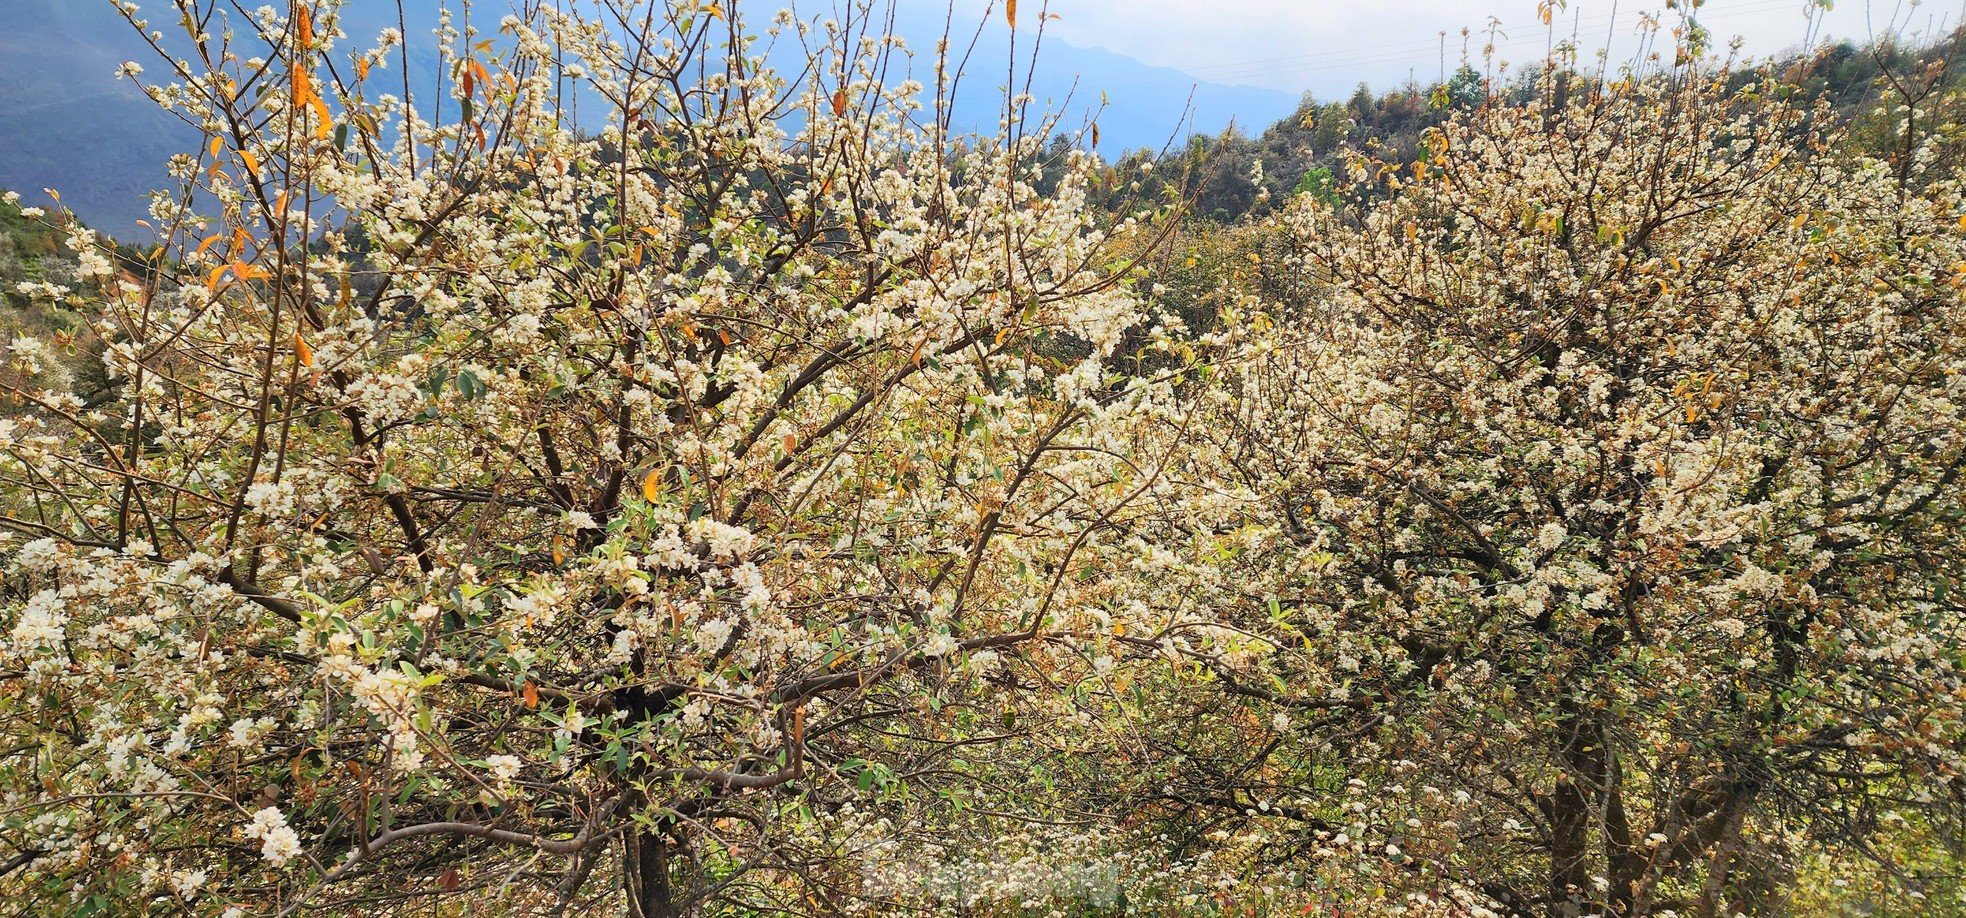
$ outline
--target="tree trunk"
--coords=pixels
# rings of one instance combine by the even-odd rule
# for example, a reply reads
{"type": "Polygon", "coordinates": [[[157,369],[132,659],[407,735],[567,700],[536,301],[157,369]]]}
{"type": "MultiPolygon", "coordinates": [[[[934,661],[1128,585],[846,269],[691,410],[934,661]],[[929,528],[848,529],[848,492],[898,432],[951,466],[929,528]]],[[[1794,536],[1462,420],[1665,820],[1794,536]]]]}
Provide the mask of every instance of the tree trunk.
{"type": "Polygon", "coordinates": [[[1554,918],[1578,918],[1583,912],[1582,903],[1590,891],[1588,864],[1588,842],[1590,807],[1586,789],[1574,776],[1567,774],[1559,778],[1549,799],[1551,867],[1549,877],[1550,915],[1554,918]]]}
{"type": "Polygon", "coordinates": [[[647,830],[632,830],[624,835],[623,878],[630,918],[680,918],[669,882],[668,843],[659,833],[647,830]]]}
{"type": "Polygon", "coordinates": [[[1550,897],[1552,918],[1575,918],[1585,912],[1584,905],[1595,898],[1590,869],[1590,838],[1595,801],[1601,797],[1606,781],[1601,733],[1586,708],[1576,700],[1571,688],[1560,701],[1559,734],[1561,745],[1556,759],[1563,769],[1549,798],[1550,846],[1550,897]]]}
{"type": "Polygon", "coordinates": [[[1624,788],[1623,766],[1617,750],[1609,745],[1609,737],[1601,737],[1607,777],[1604,806],[1605,840],[1607,868],[1610,882],[1609,899],[1610,914],[1619,918],[1633,918],[1644,913],[1647,907],[1643,891],[1649,860],[1639,847],[1623,802],[1624,788]]]}

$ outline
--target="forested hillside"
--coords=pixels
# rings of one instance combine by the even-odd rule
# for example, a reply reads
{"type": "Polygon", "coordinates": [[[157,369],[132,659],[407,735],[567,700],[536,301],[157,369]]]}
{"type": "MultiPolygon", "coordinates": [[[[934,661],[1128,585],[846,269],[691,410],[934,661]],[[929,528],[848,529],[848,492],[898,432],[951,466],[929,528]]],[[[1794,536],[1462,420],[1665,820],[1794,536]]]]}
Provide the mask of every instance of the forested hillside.
{"type": "MultiPolygon", "coordinates": [[[[1514,105],[1529,104],[1539,93],[1540,77],[1532,72],[1501,81],[1499,85],[1473,65],[1463,64],[1444,82],[1377,92],[1364,84],[1346,101],[1304,99],[1296,111],[1252,136],[1239,130],[1190,140],[1186,148],[1155,159],[1162,182],[1187,183],[1194,213],[1223,223],[1273,213],[1298,192],[1330,190],[1347,152],[1361,150],[1388,161],[1410,162],[1421,157],[1424,134],[1455,113],[1495,100],[1514,105]]],[[[1849,126],[1848,142],[1881,152],[1903,139],[1894,133],[1896,112],[1878,107],[1902,104],[1899,90],[1917,82],[1925,67],[1951,60],[1961,37],[1956,33],[1934,39],[1887,36],[1864,46],[1841,40],[1799,56],[1745,64],[1727,74],[1735,92],[1753,83],[1798,104],[1826,103],[1829,117],[1849,126]]],[[[1949,67],[1941,84],[1919,90],[1932,96],[1917,99],[1929,117],[1948,122],[1960,101],[1961,72],[1949,67]]],[[[1137,164],[1145,154],[1134,154],[1128,165],[1137,164]]]]}
{"type": "MultiPolygon", "coordinates": [[[[143,244],[121,248],[64,210],[0,205],[7,341],[0,355],[0,914],[821,916],[1400,915],[1417,918],[1966,915],[1966,178],[1952,41],[1836,46],[1766,65],[1730,60],[1684,21],[1642,69],[1601,73],[1568,48],[1499,82],[1470,66],[1442,85],[1316,104],[1262,133],[1105,160],[1094,125],[1014,103],[996,132],[960,130],[934,66],[904,71],[879,15],[805,21],[696,0],[537,4],[444,36],[433,59],[444,113],[404,101],[402,36],[344,30],[338,0],[293,0],[213,30],[227,1],[182,0],[186,61],[125,72],[202,136],[178,151],[143,244]],[[776,70],[757,47],[797,37],[803,66],[776,70]]],[[[1043,11],[1004,4],[983,27],[1027,37],[1043,11]]]]}

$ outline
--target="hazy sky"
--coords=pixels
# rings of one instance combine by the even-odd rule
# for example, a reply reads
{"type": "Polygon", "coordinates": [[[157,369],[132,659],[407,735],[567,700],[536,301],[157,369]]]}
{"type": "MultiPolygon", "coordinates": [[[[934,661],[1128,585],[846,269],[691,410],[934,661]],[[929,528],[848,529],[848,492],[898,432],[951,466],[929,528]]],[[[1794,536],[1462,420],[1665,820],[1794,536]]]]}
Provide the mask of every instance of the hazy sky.
{"type": "MultiPolygon", "coordinates": [[[[1441,72],[1441,31],[1447,31],[1446,68],[1452,70],[1462,57],[1462,27],[1473,29],[1467,47],[1478,58],[1490,16],[1499,20],[1498,58],[1519,62],[1537,60],[1547,46],[1550,31],[1537,20],[1537,0],[1050,0],[1055,35],[1072,44],[1102,47],[1218,82],[1244,83],[1291,91],[1312,90],[1323,96],[1345,95],[1361,79],[1382,87],[1405,80],[1409,74],[1428,82],[1441,72]]],[[[1721,40],[1742,35],[1747,54],[1771,54],[1800,43],[1811,30],[1814,0],[1708,0],[1699,11],[1700,21],[1721,40]]],[[[1931,0],[1921,5],[1884,0],[1839,0],[1812,22],[1817,35],[1862,38],[1884,30],[1895,13],[1898,23],[1916,29],[1958,21],[1963,0],[1931,0]]],[[[1559,41],[1576,29],[1583,48],[1613,47],[1626,54],[1633,47],[1641,13],[1662,11],[1665,0],[1573,0],[1556,16],[1559,41]]],[[[1022,0],[1019,24],[1026,24],[1042,0],[1022,0]]],[[[988,0],[960,0],[959,5],[978,13],[988,0]]],[[[1676,23],[1676,14],[1667,13],[1662,21],[1676,23]]]]}

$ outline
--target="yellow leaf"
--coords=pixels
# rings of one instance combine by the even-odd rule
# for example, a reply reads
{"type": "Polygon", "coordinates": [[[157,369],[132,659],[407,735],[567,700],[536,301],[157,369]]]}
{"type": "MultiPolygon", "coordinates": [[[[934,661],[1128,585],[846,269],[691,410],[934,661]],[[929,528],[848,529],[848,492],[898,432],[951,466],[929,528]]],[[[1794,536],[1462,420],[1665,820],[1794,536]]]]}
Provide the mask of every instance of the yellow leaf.
{"type": "Polygon", "coordinates": [[[1005,9],[1007,22],[1013,30],[1016,26],[1017,0],[1006,0],[1006,4],[1005,9]]]}
{"type": "Polygon", "coordinates": [[[366,80],[371,66],[369,59],[365,57],[356,59],[356,68],[358,80],[366,80]]]}
{"type": "Polygon", "coordinates": [[[556,566],[564,563],[565,555],[563,548],[564,539],[562,535],[557,534],[553,536],[551,545],[553,562],[556,566]]]}
{"type": "Polygon", "coordinates": [[[644,499],[652,503],[658,500],[662,491],[662,481],[660,469],[652,470],[645,475],[641,484],[641,488],[644,499]]]}
{"type": "Polygon", "coordinates": [[[208,145],[209,157],[213,159],[217,159],[221,152],[223,144],[223,138],[218,136],[213,136],[208,145]]]}
{"type": "Polygon", "coordinates": [[[249,173],[257,178],[259,171],[259,162],[256,156],[249,151],[242,150],[238,153],[247,168],[249,173]]]}
{"type": "Polygon", "coordinates": [[[311,348],[300,333],[296,332],[294,336],[294,347],[298,361],[302,366],[311,368],[314,364],[314,356],[311,348]]]}

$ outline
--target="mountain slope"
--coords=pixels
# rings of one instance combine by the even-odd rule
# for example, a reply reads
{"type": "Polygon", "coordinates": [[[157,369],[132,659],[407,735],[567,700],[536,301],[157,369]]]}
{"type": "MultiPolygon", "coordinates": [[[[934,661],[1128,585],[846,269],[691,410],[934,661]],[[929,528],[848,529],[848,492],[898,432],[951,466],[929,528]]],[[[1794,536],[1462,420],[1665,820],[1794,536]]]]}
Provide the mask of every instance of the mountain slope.
{"type": "MultiPolygon", "coordinates": [[[[118,237],[141,241],[149,191],[165,185],[164,164],[171,154],[196,149],[198,133],[173,116],[157,109],[135,85],[114,75],[122,60],[135,60],[154,73],[162,68],[151,50],[106,0],[5,0],[0,3],[0,187],[22,190],[29,203],[46,203],[41,188],[59,189],[64,202],[87,222],[118,237]]],[[[1291,94],[1250,87],[1201,83],[1174,69],[1151,66],[1120,54],[1047,40],[1034,73],[1026,74],[1032,35],[1019,33],[1017,89],[1029,84],[1037,110],[1059,110],[1062,130],[1075,130],[1096,116],[1102,138],[1100,151],[1112,157],[1129,148],[1160,148],[1193,132],[1216,133],[1231,122],[1261,126],[1291,112],[1298,100],[1291,94]]],[[[992,131],[1001,111],[1012,46],[1010,33],[1000,20],[990,20],[976,40],[955,113],[958,129],[992,131]]],[[[917,79],[933,71],[926,59],[944,31],[946,6],[905,0],[897,4],[896,28],[917,50],[917,79]]],[[[420,95],[434,82],[433,26],[440,0],[414,0],[410,20],[413,89],[420,95]]],[[[343,13],[353,45],[367,47],[379,30],[396,25],[395,4],[387,0],[350,0],[343,13]]],[[[143,7],[168,34],[168,4],[150,0],[143,7]]],[[[967,48],[978,24],[959,19],[955,25],[959,48],[967,48]]],[[[807,3],[808,17],[824,13],[832,3],[807,3]]]]}
{"type": "Polygon", "coordinates": [[[172,153],[196,148],[197,133],[178,119],[156,108],[135,85],[114,75],[122,60],[147,60],[150,55],[129,26],[106,2],[59,0],[10,0],[0,4],[0,186],[20,190],[30,203],[46,203],[42,188],[59,189],[63,202],[89,222],[115,235],[137,238],[137,221],[147,216],[146,193],[162,184],[164,163],[172,153]]]}

